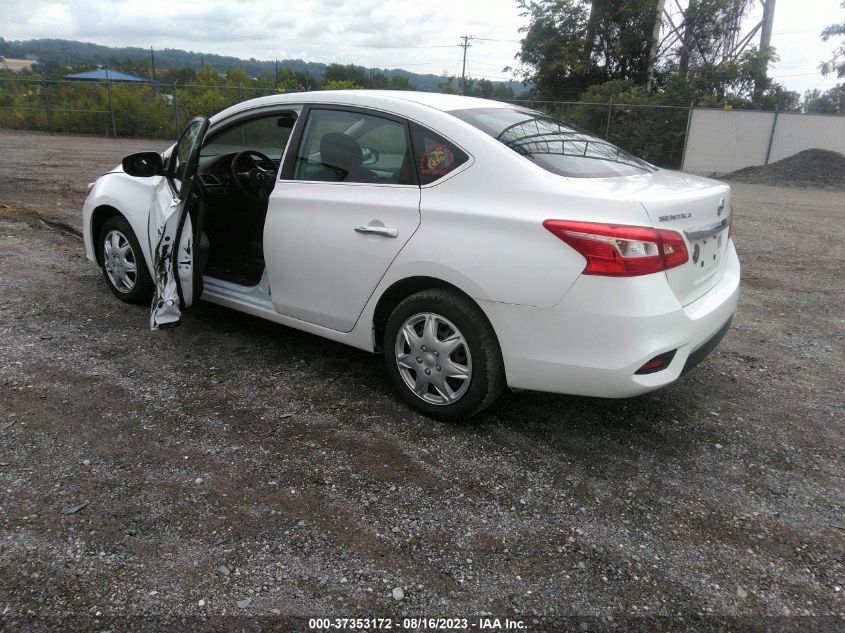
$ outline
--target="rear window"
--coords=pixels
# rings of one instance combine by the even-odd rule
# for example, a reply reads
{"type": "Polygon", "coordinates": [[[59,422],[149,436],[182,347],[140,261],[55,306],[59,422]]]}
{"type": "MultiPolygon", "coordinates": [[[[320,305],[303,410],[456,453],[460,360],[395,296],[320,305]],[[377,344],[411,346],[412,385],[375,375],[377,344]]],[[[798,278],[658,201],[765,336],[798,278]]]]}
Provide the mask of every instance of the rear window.
{"type": "Polygon", "coordinates": [[[498,108],[453,110],[450,114],[476,127],[550,172],[567,177],[581,177],[586,178],[624,176],[655,171],[654,167],[606,141],[536,111],[524,109],[498,108]]]}
{"type": "Polygon", "coordinates": [[[445,176],[468,160],[468,155],[455,145],[432,131],[417,124],[411,123],[411,137],[420,185],[429,184],[445,176]]]}

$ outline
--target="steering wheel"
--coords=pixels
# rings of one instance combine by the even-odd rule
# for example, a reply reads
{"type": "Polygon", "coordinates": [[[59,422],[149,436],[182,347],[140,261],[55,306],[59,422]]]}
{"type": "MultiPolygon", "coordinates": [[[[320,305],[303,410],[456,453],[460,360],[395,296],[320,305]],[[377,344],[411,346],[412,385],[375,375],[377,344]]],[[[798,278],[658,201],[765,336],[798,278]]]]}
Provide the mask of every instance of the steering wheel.
{"type": "Polygon", "coordinates": [[[234,181],[243,194],[255,201],[266,202],[275,184],[276,169],[272,160],[264,154],[254,150],[246,150],[238,153],[232,159],[230,170],[234,181]]]}

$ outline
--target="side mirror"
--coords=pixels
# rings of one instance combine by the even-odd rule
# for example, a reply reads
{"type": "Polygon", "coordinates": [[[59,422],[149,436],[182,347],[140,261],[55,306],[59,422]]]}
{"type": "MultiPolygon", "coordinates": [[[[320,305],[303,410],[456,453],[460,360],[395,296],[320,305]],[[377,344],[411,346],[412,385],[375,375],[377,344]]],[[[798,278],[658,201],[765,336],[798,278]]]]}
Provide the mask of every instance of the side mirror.
{"type": "Polygon", "coordinates": [[[374,164],[379,161],[380,156],[379,151],[375,149],[368,146],[361,146],[362,154],[362,165],[370,165],[374,164]]]}
{"type": "Polygon", "coordinates": [[[282,114],[277,120],[277,126],[281,128],[293,128],[296,122],[297,118],[296,114],[291,112],[282,114]]]}
{"type": "Polygon", "coordinates": [[[156,152],[141,152],[124,157],[122,161],[122,167],[124,172],[130,176],[139,177],[148,177],[160,175],[164,175],[164,167],[161,155],[156,152]]]}

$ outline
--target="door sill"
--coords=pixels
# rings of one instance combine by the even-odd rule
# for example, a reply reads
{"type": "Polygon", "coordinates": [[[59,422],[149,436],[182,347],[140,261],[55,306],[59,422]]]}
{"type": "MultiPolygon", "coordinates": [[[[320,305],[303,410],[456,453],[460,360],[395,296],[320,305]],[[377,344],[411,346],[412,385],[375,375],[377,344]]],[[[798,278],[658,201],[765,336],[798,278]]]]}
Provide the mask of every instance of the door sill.
{"type": "Polygon", "coordinates": [[[275,312],[271,299],[268,278],[265,270],[257,284],[248,286],[206,275],[203,276],[203,298],[216,299],[225,299],[229,302],[275,312]]]}

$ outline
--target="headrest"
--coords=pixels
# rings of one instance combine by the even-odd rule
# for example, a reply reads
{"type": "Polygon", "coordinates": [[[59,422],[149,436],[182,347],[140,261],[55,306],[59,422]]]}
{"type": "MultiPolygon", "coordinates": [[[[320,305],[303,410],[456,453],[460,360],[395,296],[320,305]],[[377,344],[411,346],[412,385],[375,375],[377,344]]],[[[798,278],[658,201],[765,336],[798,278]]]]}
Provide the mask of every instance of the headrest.
{"type": "MultiPolygon", "coordinates": [[[[322,136],[320,143],[321,162],[327,166],[341,169],[348,173],[360,168],[363,158],[361,147],[357,141],[351,137],[342,133],[330,132],[322,136]]],[[[342,174],[343,178],[347,174],[342,174]]]]}

